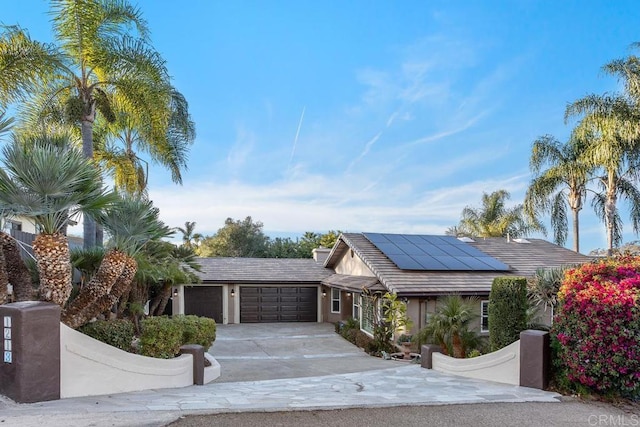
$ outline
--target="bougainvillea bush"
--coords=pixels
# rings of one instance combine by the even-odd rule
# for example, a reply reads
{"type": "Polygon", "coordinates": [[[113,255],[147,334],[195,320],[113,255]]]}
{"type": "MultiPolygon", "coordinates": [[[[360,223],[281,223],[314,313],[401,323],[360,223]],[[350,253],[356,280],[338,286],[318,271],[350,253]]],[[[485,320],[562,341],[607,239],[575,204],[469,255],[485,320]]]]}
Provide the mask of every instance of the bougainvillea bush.
{"type": "Polygon", "coordinates": [[[557,335],[559,343],[558,357],[564,366],[568,380],[581,385],[600,394],[638,399],[640,395],[640,257],[623,256],[602,260],[567,270],[559,295],[559,308],[556,314],[553,330],[557,335]]]}

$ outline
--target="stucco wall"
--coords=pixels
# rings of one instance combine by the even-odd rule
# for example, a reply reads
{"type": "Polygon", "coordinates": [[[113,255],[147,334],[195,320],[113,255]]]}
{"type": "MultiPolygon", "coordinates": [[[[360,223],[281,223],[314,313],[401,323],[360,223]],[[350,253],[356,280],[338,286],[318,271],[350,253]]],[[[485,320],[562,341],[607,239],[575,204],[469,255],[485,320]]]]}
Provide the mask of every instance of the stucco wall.
{"type": "Polygon", "coordinates": [[[352,250],[348,250],[342,257],[337,264],[334,269],[337,274],[358,276],[375,277],[375,275],[366,265],[352,250]]]}
{"type": "MultiPolygon", "coordinates": [[[[60,394],[61,398],[97,395],[152,389],[181,387],[193,385],[193,359],[191,355],[182,355],[172,360],[157,359],[128,353],[103,343],[61,324],[61,337],[60,347],[61,387],[60,394]]],[[[209,377],[215,376],[215,372],[211,369],[209,377]]]]}
{"type": "Polygon", "coordinates": [[[515,385],[520,385],[520,341],[516,341],[510,345],[495,352],[473,358],[461,359],[454,358],[438,353],[433,353],[432,363],[433,369],[440,372],[478,379],[493,381],[515,385]]]}

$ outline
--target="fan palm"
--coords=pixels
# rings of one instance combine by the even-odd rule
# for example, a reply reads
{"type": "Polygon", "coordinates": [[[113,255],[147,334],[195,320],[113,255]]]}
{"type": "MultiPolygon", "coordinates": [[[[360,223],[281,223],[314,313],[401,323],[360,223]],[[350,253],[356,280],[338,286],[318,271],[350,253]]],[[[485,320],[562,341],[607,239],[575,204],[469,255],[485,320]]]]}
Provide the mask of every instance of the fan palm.
{"type": "Polygon", "coordinates": [[[472,342],[469,338],[469,327],[472,321],[479,316],[474,308],[478,306],[477,299],[473,298],[465,301],[460,295],[449,295],[440,300],[435,314],[431,315],[425,327],[418,332],[417,339],[423,342],[427,342],[435,340],[441,347],[444,354],[448,354],[452,353],[455,358],[464,358],[466,354],[465,342],[472,342]]]}
{"type": "Polygon", "coordinates": [[[544,226],[534,217],[524,216],[523,205],[517,205],[511,208],[506,207],[506,201],[511,195],[505,190],[499,190],[489,194],[483,192],[482,201],[482,208],[478,209],[467,206],[462,210],[462,219],[457,227],[456,231],[478,237],[505,237],[509,236],[514,238],[524,236],[531,232],[538,231],[544,231],[544,226]]]}
{"type": "Polygon", "coordinates": [[[64,305],[71,292],[71,270],[67,237],[61,232],[70,220],[81,214],[94,215],[112,201],[111,195],[102,188],[99,171],[79,151],[64,145],[59,145],[45,137],[22,140],[15,139],[3,149],[4,168],[0,170],[0,204],[6,212],[31,218],[40,229],[40,233],[33,242],[33,248],[40,276],[40,299],[64,305]]]}
{"type": "Polygon", "coordinates": [[[524,207],[525,213],[534,217],[537,211],[550,213],[555,242],[560,245],[564,245],[568,232],[568,221],[566,209],[567,204],[572,212],[572,221],[573,247],[574,251],[579,252],[579,214],[586,198],[587,184],[593,169],[581,159],[586,145],[583,140],[575,137],[563,144],[551,136],[547,135],[537,139],[533,144],[530,162],[530,168],[534,176],[525,195],[524,207]]]}
{"type": "Polygon", "coordinates": [[[109,209],[105,210],[99,221],[110,234],[109,244],[110,248],[106,253],[96,273],[74,301],[65,310],[62,317],[63,322],[73,328],[81,326],[93,317],[111,307],[128,288],[131,284],[136,272],[137,266],[134,256],[148,241],[171,235],[172,231],[159,220],[159,210],[153,206],[151,201],[138,197],[124,195],[109,209]]]}
{"type": "Polygon", "coordinates": [[[14,301],[27,301],[34,299],[34,289],[32,284],[31,275],[20,253],[20,249],[15,239],[10,235],[0,231],[0,250],[3,254],[8,281],[12,285],[14,298],[14,301]]]}
{"type": "MultiPolygon", "coordinates": [[[[3,76],[0,86],[0,103],[19,102],[31,97],[32,94],[46,94],[42,98],[50,100],[57,99],[65,105],[66,114],[70,121],[80,124],[83,152],[86,158],[94,158],[93,125],[100,114],[109,121],[116,120],[112,103],[115,96],[128,113],[147,122],[157,135],[166,136],[172,119],[171,110],[173,89],[163,59],[147,42],[148,30],[139,10],[124,0],[50,0],[54,36],[58,44],[45,44],[32,40],[25,31],[17,27],[7,27],[0,37],[0,70],[3,76]],[[133,27],[135,37],[131,36],[133,27]]],[[[84,222],[84,246],[89,247],[95,246],[95,223],[90,220],[84,222]]]]}

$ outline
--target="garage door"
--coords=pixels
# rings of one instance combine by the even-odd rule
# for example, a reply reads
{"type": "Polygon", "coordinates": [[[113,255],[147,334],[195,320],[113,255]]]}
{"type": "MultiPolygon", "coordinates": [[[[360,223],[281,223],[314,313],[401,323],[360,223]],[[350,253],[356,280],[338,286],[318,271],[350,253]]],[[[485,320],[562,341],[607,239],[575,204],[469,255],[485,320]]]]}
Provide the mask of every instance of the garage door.
{"type": "Polygon", "coordinates": [[[240,287],[240,323],[289,322],[317,322],[317,287],[240,287]]]}
{"type": "Polygon", "coordinates": [[[184,287],[185,309],[185,314],[190,315],[194,315],[212,318],[219,324],[223,324],[223,318],[222,287],[200,286],[184,287]]]}

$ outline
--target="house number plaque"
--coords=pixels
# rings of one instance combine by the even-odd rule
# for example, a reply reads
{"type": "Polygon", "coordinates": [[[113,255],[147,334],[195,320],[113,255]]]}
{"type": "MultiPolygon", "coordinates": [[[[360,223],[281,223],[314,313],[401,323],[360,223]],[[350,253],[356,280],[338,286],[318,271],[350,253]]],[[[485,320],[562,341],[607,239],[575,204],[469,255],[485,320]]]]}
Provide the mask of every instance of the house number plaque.
{"type": "Polygon", "coordinates": [[[12,363],[12,327],[11,316],[4,316],[3,329],[4,340],[3,363],[12,363]]]}

